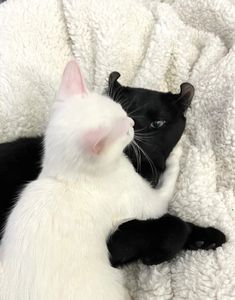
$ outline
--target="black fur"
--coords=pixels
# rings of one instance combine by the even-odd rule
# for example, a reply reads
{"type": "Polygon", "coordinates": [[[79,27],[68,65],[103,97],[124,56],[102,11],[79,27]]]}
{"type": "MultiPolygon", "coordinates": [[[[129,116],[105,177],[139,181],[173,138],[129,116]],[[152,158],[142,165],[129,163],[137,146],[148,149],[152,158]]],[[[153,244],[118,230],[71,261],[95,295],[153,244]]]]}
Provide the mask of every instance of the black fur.
{"type": "Polygon", "coordinates": [[[158,219],[152,219],[144,221],[140,220],[132,220],[122,224],[119,227],[111,236],[107,242],[108,248],[111,254],[110,258],[111,264],[115,267],[119,267],[137,260],[141,260],[144,264],[151,265],[155,265],[174,258],[178,254],[180,250],[186,249],[194,250],[203,249],[207,250],[214,249],[223,244],[226,240],[224,234],[218,230],[210,227],[206,228],[197,226],[191,223],[185,222],[181,219],[166,213],[166,215],[158,219]]]}
{"type": "MultiPolygon", "coordinates": [[[[181,90],[179,94],[163,93],[146,89],[126,87],[121,85],[117,80],[121,74],[114,72],[110,74],[107,92],[114,100],[120,102],[123,107],[134,120],[136,133],[141,130],[141,134],[148,135],[148,140],[139,136],[143,140],[137,142],[152,161],[152,167],[147,158],[141,152],[141,166],[138,166],[136,156],[132,149],[126,149],[125,151],[138,172],[154,186],[156,186],[160,175],[164,170],[166,159],[180,138],[184,130],[186,120],[183,114],[190,105],[195,89],[188,83],[181,84],[181,90]]],[[[174,216],[166,215],[161,218],[147,221],[133,220],[122,224],[107,242],[110,253],[111,263],[116,266],[140,259],[146,264],[156,264],[174,257],[176,253],[182,249],[214,248],[221,245],[225,240],[224,234],[215,229],[200,228],[195,225],[185,222],[174,216]]],[[[1,184],[0,217],[0,226],[2,227],[8,212],[15,201],[15,197],[26,182],[36,179],[39,173],[43,147],[43,136],[39,137],[21,138],[12,142],[0,144],[0,180],[1,184]]]]}
{"type": "Polygon", "coordinates": [[[140,88],[135,88],[122,86],[117,80],[121,75],[117,72],[110,73],[108,94],[116,101],[120,103],[123,107],[134,120],[135,124],[134,128],[136,137],[138,144],[144,151],[152,161],[155,167],[154,172],[147,158],[140,151],[141,161],[141,165],[138,169],[137,158],[132,148],[125,151],[130,158],[137,171],[154,186],[156,186],[160,175],[165,169],[165,163],[168,156],[182,135],[185,127],[186,121],[184,114],[190,104],[194,94],[194,89],[192,85],[188,83],[183,83],[179,94],[166,93],[140,88]],[[155,121],[165,121],[164,126],[157,128],[152,128],[152,123],[155,121]]]}
{"type": "MultiPolygon", "coordinates": [[[[140,151],[141,159],[141,165],[138,169],[137,159],[134,152],[125,152],[130,158],[137,171],[155,187],[157,185],[160,174],[165,170],[165,162],[170,153],[182,135],[185,127],[186,120],[184,114],[190,105],[194,94],[194,89],[192,85],[188,83],[181,84],[180,90],[180,94],[165,93],[139,88],[123,87],[117,80],[121,75],[117,72],[110,73],[108,94],[116,101],[120,102],[128,113],[135,121],[135,129],[137,137],[139,131],[149,137],[137,142],[155,165],[156,169],[154,173],[147,158],[140,151]],[[151,123],[155,121],[165,121],[164,125],[159,128],[152,128],[151,123]]],[[[110,252],[110,260],[112,265],[117,267],[140,259],[143,263],[148,265],[157,264],[172,258],[182,249],[189,249],[194,250],[203,249],[207,250],[214,249],[223,244],[226,240],[225,235],[220,231],[211,227],[207,228],[203,228],[193,224],[185,222],[177,217],[168,214],[158,219],[141,221],[142,220],[134,220],[121,224],[118,228],[107,241],[108,248],[110,252]]]]}
{"type": "Polygon", "coordinates": [[[0,182],[1,186],[0,195],[0,228],[1,230],[5,222],[6,217],[15,201],[16,196],[21,189],[23,185],[32,180],[36,179],[41,169],[40,165],[42,153],[42,137],[32,137],[28,138],[21,138],[13,142],[9,142],[0,144],[0,182]]]}

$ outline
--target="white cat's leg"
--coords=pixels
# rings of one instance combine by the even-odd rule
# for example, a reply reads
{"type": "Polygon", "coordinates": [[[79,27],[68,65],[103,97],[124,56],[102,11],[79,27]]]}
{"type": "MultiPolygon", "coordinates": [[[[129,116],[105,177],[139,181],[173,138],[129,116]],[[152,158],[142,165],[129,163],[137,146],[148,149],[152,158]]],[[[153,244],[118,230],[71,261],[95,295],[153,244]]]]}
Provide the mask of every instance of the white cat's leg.
{"type": "Polygon", "coordinates": [[[182,151],[180,146],[176,146],[172,152],[166,162],[166,169],[160,181],[160,183],[156,189],[150,187],[146,182],[140,181],[137,184],[136,190],[131,187],[131,191],[128,196],[129,200],[124,199],[124,202],[120,202],[120,210],[116,217],[114,217],[114,224],[118,226],[124,219],[126,220],[134,218],[141,219],[152,218],[156,218],[161,216],[167,212],[169,202],[173,196],[178,175],[179,171],[179,166],[180,158],[182,151]]]}
{"type": "Polygon", "coordinates": [[[166,168],[164,172],[160,178],[159,183],[156,189],[156,192],[159,193],[159,197],[162,194],[167,194],[167,197],[172,198],[174,193],[175,187],[179,172],[180,168],[180,158],[182,154],[182,149],[181,145],[177,145],[172,151],[166,161],[166,168]]]}
{"type": "Polygon", "coordinates": [[[168,203],[172,198],[174,194],[176,183],[178,176],[180,168],[180,158],[182,153],[182,149],[180,145],[177,145],[171,153],[166,162],[166,169],[161,178],[158,187],[154,190],[153,188],[148,194],[142,195],[143,199],[142,198],[143,204],[143,211],[142,211],[144,218],[151,218],[158,217],[166,213],[168,208],[168,203]]]}

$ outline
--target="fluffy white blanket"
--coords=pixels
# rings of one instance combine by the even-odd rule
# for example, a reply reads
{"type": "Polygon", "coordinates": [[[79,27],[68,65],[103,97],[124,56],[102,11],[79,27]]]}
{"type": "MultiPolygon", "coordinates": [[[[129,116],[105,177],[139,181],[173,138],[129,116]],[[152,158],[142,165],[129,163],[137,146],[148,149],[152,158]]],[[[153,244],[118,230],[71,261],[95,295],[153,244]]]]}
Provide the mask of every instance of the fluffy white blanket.
{"type": "Polygon", "coordinates": [[[127,284],[134,299],[185,299],[189,300],[208,299],[235,299],[235,199],[234,195],[235,179],[235,7],[231,0],[177,0],[173,1],[141,0],[70,0],[58,1],[9,0],[0,5],[0,141],[8,141],[16,137],[41,133],[44,129],[50,108],[64,65],[72,54],[79,60],[90,87],[102,92],[109,72],[116,70],[122,74],[121,80],[123,84],[146,87],[164,91],[176,91],[182,81],[189,81],[195,86],[196,92],[191,109],[187,114],[188,121],[186,132],[183,139],[184,150],[181,171],[175,196],[170,205],[170,212],[201,225],[212,225],[222,229],[226,234],[229,242],[215,251],[182,252],[174,260],[155,267],[147,267],[139,264],[126,268],[127,284]]]}

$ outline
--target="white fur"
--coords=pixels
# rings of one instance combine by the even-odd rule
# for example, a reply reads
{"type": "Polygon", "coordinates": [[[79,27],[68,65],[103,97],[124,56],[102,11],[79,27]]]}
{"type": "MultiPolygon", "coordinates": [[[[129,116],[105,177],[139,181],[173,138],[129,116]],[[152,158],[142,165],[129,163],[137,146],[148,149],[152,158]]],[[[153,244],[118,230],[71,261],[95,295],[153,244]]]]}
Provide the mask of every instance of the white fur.
{"type": "Polygon", "coordinates": [[[89,150],[83,147],[83,133],[92,128],[98,128],[104,126],[113,127],[116,119],[126,118],[126,114],[118,104],[105,97],[94,94],[88,94],[72,97],[67,102],[61,101],[56,102],[46,134],[45,146],[45,154],[42,172],[37,180],[29,184],[22,193],[8,220],[2,243],[3,283],[2,292],[3,300],[57,300],[61,299],[88,300],[119,300],[130,299],[124,285],[122,271],[110,266],[107,247],[105,241],[111,231],[120,223],[127,219],[138,218],[159,217],[167,211],[168,202],[172,196],[179,169],[180,149],[176,149],[167,161],[167,169],[160,188],[155,190],[137,174],[129,161],[122,153],[123,148],[131,141],[132,137],[129,131],[118,138],[100,154],[96,156],[89,154],[89,150]]]}

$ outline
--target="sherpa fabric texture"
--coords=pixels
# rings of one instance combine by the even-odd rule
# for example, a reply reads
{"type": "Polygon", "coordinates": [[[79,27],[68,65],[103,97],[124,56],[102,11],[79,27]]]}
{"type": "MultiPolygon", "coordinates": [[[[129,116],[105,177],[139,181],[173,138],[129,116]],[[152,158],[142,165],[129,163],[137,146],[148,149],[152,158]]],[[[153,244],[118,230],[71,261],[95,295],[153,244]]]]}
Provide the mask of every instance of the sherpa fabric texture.
{"type": "Polygon", "coordinates": [[[42,133],[46,125],[50,108],[64,67],[69,58],[73,55],[78,59],[89,86],[99,92],[103,91],[109,72],[116,70],[122,74],[121,79],[122,84],[144,87],[164,91],[177,91],[182,81],[189,81],[194,85],[196,91],[191,108],[187,114],[187,128],[182,141],[184,150],[179,178],[175,195],[170,204],[170,212],[192,222],[205,226],[214,226],[226,232],[228,241],[224,246],[214,251],[181,252],[174,260],[152,267],[136,264],[125,269],[127,285],[135,300],[155,299],[220,300],[235,299],[235,109],[235,6],[231,0],[181,0],[173,1],[129,0],[73,0],[55,1],[9,0],[0,6],[0,142],[8,141],[20,136],[29,136],[42,133]]]}

